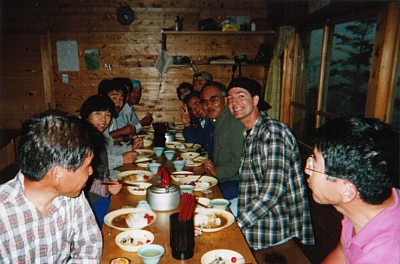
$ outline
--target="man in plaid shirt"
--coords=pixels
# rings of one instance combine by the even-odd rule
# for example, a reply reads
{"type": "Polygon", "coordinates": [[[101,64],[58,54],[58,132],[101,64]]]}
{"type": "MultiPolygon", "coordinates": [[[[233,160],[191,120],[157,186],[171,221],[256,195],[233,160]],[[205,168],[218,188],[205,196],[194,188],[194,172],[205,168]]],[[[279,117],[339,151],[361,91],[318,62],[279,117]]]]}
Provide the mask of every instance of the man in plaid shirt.
{"type": "Polygon", "coordinates": [[[89,176],[93,172],[90,164],[93,156],[91,136],[82,120],[57,111],[48,111],[27,120],[22,124],[21,137],[18,152],[18,162],[21,170],[14,179],[0,186],[0,263],[99,263],[102,251],[102,236],[89,205],[82,191],[89,176]]]}
{"type": "Polygon", "coordinates": [[[302,165],[296,140],[287,126],[280,122],[272,119],[264,112],[259,111],[260,106],[265,109],[266,102],[260,100],[261,86],[255,81],[244,77],[233,79],[228,87],[228,106],[234,117],[241,121],[245,128],[244,135],[245,141],[242,155],[239,179],[239,188],[237,221],[250,246],[256,251],[288,243],[293,243],[292,239],[298,239],[301,243],[309,245],[314,243],[314,239],[304,176],[302,169],[302,165]]]}

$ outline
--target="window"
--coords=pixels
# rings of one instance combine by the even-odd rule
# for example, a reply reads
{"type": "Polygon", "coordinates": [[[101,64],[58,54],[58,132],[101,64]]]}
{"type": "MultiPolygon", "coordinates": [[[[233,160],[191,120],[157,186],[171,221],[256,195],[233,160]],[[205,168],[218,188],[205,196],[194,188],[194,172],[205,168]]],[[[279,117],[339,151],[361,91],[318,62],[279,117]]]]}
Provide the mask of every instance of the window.
{"type": "Polygon", "coordinates": [[[361,19],[333,24],[300,33],[300,46],[298,52],[298,60],[296,80],[291,106],[291,127],[299,140],[307,145],[310,145],[316,128],[328,118],[339,116],[364,116],[366,107],[369,74],[376,30],[376,17],[370,17],[361,19]]]}

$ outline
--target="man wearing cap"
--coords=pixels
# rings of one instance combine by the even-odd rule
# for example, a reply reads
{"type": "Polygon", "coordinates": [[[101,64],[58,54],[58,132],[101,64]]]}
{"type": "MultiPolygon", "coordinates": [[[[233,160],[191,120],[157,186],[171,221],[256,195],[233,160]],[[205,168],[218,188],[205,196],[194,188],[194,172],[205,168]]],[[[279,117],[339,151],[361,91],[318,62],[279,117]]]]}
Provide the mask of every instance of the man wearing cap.
{"type": "MultiPolygon", "coordinates": [[[[302,170],[302,164],[296,139],[286,125],[276,120],[271,119],[265,112],[258,110],[261,104],[263,108],[268,107],[260,98],[261,86],[255,81],[248,78],[240,77],[232,80],[228,87],[228,106],[233,116],[242,122],[245,129],[243,135],[245,139],[240,168],[237,222],[254,252],[257,259],[261,261],[267,251],[271,253],[270,247],[278,252],[294,252],[299,250],[293,239],[307,245],[315,244],[304,177],[302,170]]],[[[298,259],[297,263],[301,263],[298,259]]]]}
{"type": "MultiPolygon", "coordinates": [[[[133,113],[136,115],[134,111],[134,105],[136,105],[140,102],[142,94],[142,86],[140,81],[138,80],[132,80],[131,83],[133,85],[128,86],[129,93],[128,94],[127,102],[128,104],[131,108],[133,113]]],[[[153,119],[152,114],[148,113],[139,121],[142,127],[144,126],[148,126],[152,123],[153,119]]],[[[140,131],[136,131],[138,132],[142,131],[141,130],[141,128],[140,131]]]]}
{"type": "Polygon", "coordinates": [[[213,77],[209,72],[203,71],[195,74],[194,73],[193,80],[193,90],[196,91],[201,92],[206,82],[211,82],[213,81],[213,77]]]}

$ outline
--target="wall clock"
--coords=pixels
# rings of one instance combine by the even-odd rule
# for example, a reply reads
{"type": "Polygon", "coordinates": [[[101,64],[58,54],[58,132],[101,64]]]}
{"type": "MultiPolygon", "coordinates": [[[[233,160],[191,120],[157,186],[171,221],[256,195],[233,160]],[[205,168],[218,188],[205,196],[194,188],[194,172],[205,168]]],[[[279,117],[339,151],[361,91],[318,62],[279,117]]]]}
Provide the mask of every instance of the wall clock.
{"type": "Polygon", "coordinates": [[[134,12],[130,7],[126,6],[122,6],[117,9],[117,20],[123,25],[130,25],[134,20],[134,12]]]}

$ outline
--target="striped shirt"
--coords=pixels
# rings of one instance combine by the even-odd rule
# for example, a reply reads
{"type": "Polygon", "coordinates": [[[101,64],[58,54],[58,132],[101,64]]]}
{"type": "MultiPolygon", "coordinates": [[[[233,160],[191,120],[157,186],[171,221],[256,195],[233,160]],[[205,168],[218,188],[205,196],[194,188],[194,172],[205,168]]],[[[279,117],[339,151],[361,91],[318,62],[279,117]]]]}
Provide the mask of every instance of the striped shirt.
{"type": "Polygon", "coordinates": [[[275,245],[296,237],[304,244],[314,244],[314,240],[304,175],[302,171],[302,165],[296,140],[287,126],[280,122],[272,119],[261,111],[259,116],[254,126],[250,131],[244,132],[245,141],[242,156],[239,181],[238,212],[237,220],[250,246],[256,250],[275,245]]]}
{"type": "Polygon", "coordinates": [[[24,195],[24,176],[19,172],[15,178],[0,186],[0,263],[98,263],[102,253],[102,236],[90,207],[83,193],[78,198],[71,198],[63,196],[59,196],[53,199],[48,211],[48,215],[44,216],[24,195]]]}

